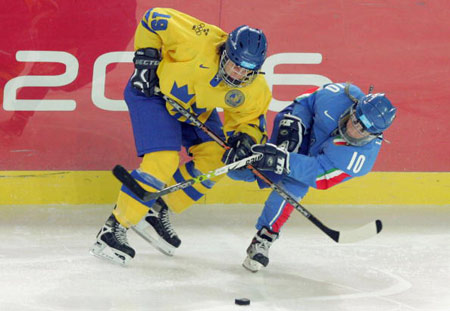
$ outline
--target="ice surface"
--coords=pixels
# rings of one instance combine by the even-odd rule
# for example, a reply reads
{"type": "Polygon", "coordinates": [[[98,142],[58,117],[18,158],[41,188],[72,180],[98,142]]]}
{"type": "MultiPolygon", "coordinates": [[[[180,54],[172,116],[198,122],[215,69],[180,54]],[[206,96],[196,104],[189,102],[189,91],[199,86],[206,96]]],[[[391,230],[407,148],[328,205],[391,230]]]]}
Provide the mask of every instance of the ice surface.
{"type": "Polygon", "coordinates": [[[359,206],[355,207],[333,206],[307,206],[308,210],[330,227],[338,230],[355,228],[378,218],[384,221],[384,229],[378,237],[355,244],[338,245],[321,232],[300,214],[294,211],[279,239],[270,249],[270,266],[254,275],[241,266],[248,245],[255,232],[254,224],[262,207],[254,205],[194,206],[183,214],[172,216],[174,226],[183,243],[173,257],[167,257],[155,250],[133,232],[129,231],[129,241],[138,254],[128,267],[121,267],[91,256],[88,252],[97,232],[112,210],[112,206],[85,206],[0,206],[0,310],[272,310],[450,310],[450,206],[359,206]],[[234,299],[243,297],[251,299],[251,306],[234,306],[234,299]]]}

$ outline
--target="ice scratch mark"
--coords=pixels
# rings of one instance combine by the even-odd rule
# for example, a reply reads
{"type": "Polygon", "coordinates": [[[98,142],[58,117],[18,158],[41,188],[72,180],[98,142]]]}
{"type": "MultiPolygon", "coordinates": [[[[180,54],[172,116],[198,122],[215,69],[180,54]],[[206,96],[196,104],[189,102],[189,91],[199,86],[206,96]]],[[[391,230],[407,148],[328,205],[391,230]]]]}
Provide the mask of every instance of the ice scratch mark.
{"type": "Polygon", "coordinates": [[[349,299],[372,298],[381,299],[404,307],[413,310],[420,310],[413,307],[397,301],[386,297],[394,295],[399,294],[406,291],[412,287],[411,283],[404,279],[390,272],[372,268],[371,270],[381,273],[386,275],[395,281],[392,285],[386,288],[380,290],[369,292],[365,292],[359,289],[350,286],[334,283],[323,281],[319,281],[326,283],[336,286],[352,290],[358,292],[356,293],[340,295],[320,296],[300,299],[303,300],[313,301],[316,300],[320,301],[341,300],[349,299]]]}

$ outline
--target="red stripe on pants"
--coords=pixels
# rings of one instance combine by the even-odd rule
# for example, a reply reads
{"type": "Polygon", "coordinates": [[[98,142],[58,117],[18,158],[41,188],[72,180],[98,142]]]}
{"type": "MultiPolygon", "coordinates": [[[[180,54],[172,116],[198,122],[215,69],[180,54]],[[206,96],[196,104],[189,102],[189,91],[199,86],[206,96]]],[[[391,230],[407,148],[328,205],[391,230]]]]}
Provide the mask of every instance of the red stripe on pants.
{"type": "Polygon", "coordinates": [[[281,214],[276,221],[272,226],[272,231],[277,233],[279,232],[281,228],[288,219],[292,212],[294,208],[290,203],[286,203],[281,214]]]}

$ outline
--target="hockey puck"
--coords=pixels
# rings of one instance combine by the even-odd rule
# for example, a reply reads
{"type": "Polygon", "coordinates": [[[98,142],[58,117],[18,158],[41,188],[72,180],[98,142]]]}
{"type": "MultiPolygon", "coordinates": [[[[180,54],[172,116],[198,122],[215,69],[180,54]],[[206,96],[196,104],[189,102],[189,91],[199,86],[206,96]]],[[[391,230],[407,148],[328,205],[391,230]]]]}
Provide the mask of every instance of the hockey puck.
{"type": "Polygon", "coordinates": [[[250,299],[246,298],[236,298],[235,300],[235,304],[238,305],[250,305],[250,299]]]}

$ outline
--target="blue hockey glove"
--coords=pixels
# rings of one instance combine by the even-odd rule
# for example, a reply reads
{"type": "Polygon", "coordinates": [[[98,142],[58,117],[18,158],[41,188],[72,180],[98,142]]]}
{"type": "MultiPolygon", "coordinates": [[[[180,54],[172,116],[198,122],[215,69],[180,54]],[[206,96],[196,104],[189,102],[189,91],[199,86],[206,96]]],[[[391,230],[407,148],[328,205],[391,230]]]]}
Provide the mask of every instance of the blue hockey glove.
{"type": "Polygon", "coordinates": [[[278,133],[276,141],[277,146],[284,148],[291,152],[297,153],[299,149],[302,142],[303,130],[301,119],[295,116],[288,114],[286,114],[280,122],[279,125],[278,133]]]}
{"type": "Polygon", "coordinates": [[[131,78],[131,82],[133,87],[142,92],[149,97],[155,94],[155,87],[158,86],[159,81],[157,76],[156,71],[160,62],[159,51],[153,48],[146,48],[137,50],[134,55],[133,62],[135,66],[135,70],[131,78]]]}
{"type": "Polygon", "coordinates": [[[251,148],[256,142],[247,134],[239,132],[228,138],[227,143],[230,149],[226,150],[222,158],[222,163],[229,164],[250,156],[252,153],[251,148]]]}

